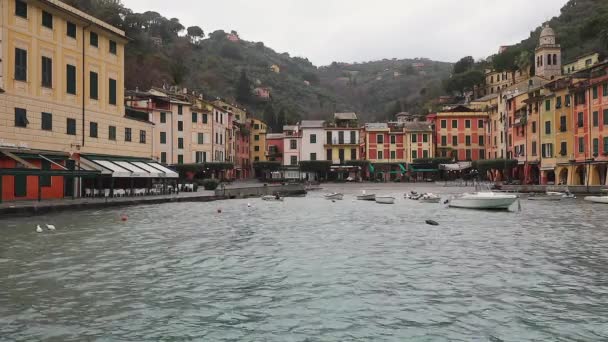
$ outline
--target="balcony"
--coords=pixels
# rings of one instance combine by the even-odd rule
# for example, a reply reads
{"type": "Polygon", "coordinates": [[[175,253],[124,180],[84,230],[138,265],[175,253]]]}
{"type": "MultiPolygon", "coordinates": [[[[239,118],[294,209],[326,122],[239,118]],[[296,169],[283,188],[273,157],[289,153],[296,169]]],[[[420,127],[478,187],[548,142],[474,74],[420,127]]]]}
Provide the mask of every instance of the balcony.
{"type": "Polygon", "coordinates": [[[567,130],[566,126],[560,126],[560,132],[564,133],[562,132],[567,132],[567,130]]]}
{"type": "Polygon", "coordinates": [[[325,145],[356,145],[360,144],[356,141],[349,139],[334,139],[327,141],[325,145]]]}

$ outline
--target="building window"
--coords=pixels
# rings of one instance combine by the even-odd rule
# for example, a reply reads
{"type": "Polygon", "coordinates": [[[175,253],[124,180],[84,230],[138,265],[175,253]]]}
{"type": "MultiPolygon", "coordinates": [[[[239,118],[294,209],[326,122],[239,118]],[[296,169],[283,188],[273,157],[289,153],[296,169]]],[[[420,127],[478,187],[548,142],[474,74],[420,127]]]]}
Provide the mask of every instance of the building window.
{"type": "Polygon", "coordinates": [[[41,83],[42,87],[51,88],[52,88],[52,59],[44,56],[43,55],[41,60],[42,74],[42,78],[41,83]]]}
{"type": "Polygon", "coordinates": [[[356,135],[356,131],[351,131],[350,134],[350,143],[352,144],[356,144],[357,142],[356,135]]]}
{"type": "Polygon", "coordinates": [[[95,72],[90,71],[90,98],[96,100],[98,100],[98,74],[95,72]]]}
{"type": "Polygon", "coordinates": [[[178,121],[178,131],[182,132],[184,130],[183,125],[183,121],[178,121]]]}
{"type": "Polygon", "coordinates": [[[207,114],[202,114],[202,120],[203,124],[207,124],[208,122],[208,118],[207,114]]]}
{"type": "Polygon", "coordinates": [[[536,133],[536,121],[533,121],[532,124],[532,133],[536,133]]]}
{"type": "Polygon", "coordinates": [[[109,42],[109,52],[112,54],[116,55],[117,53],[117,43],[115,41],[111,40],[109,42]]]}
{"type": "Polygon", "coordinates": [[[441,146],[447,146],[447,136],[441,136],[441,146]]]}
{"type": "Polygon", "coordinates": [[[350,160],[357,160],[357,149],[351,149],[350,152],[350,160]]]}
{"type": "Polygon", "coordinates": [[[166,132],[160,132],[160,144],[166,144],[166,132]]]}
{"type": "Polygon", "coordinates": [[[192,114],[192,123],[197,123],[198,121],[198,114],[195,112],[190,113],[192,114]]]}
{"type": "Polygon", "coordinates": [[[184,147],[184,139],[180,137],[179,139],[178,137],[178,149],[183,149],[184,147]]]}
{"type": "Polygon", "coordinates": [[[466,137],[465,135],[465,145],[467,146],[471,146],[471,136],[467,135],[466,137]]]}
{"type": "Polygon", "coordinates": [[[453,146],[457,146],[458,144],[458,138],[457,136],[453,136],[452,139],[452,144],[453,146]]]}
{"type": "Polygon", "coordinates": [[[413,160],[418,158],[417,150],[412,150],[412,158],[413,160]]]}
{"type": "Polygon", "coordinates": [[[608,137],[604,137],[603,140],[603,153],[608,153],[608,137]]]}
{"type": "Polygon", "coordinates": [[[593,99],[597,99],[598,97],[598,88],[596,84],[592,89],[592,93],[593,99]]]}
{"type": "Polygon", "coordinates": [[[567,120],[566,116],[560,116],[560,132],[566,132],[567,128],[567,123],[566,125],[567,120]]]}
{"type": "Polygon", "coordinates": [[[484,121],[482,120],[478,120],[478,127],[479,129],[483,129],[484,127],[484,121]]]}
{"type": "Polygon", "coordinates": [[[470,127],[471,129],[471,120],[467,120],[469,119],[465,120],[465,128],[469,129],[470,127]]]}
{"type": "Polygon", "coordinates": [[[67,77],[66,92],[69,94],[76,95],[76,67],[72,65],[68,64],[66,66],[66,79],[67,77]]]}
{"type": "Polygon", "coordinates": [[[390,151],[390,159],[396,159],[396,151],[390,151]]]}
{"type": "Polygon", "coordinates": [[[537,142],[535,141],[533,141],[531,145],[532,152],[532,156],[537,156],[537,142]]]}
{"type": "Polygon", "coordinates": [[[260,129],[260,125],[258,124],[257,124],[252,125],[254,126],[254,130],[259,130],[260,129]]]}
{"type": "Polygon", "coordinates": [[[598,138],[594,138],[593,141],[593,153],[594,157],[598,155],[599,153],[599,140],[598,138]]]}
{"type": "Polygon", "coordinates": [[[45,11],[42,11],[42,26],[46,27],[50,29],[53,29],[53,15],[45,11]]]}
{"type": "Polygon", "coordinates": [[[565,105],[566,107],[570,107],[571,103],[571,95],[567,94],[566,96],[565,94],[565,105]]]}
{"type": "Polygon", "coordinates": [[[578,140],[578,152],[580,153],[584,153],[585,146],[584,145],[584,139],[583,137],[579,137],[578,140]]]}
{"type": "Polygon", "coordinates": [[[66,28],[66,32],[67,36],[68,36],[75,39],[76,37],[76,25],[73,23],[68,21],[66,24],[67,24],[66,28]]]}
{"type": "Polygon", "coordinates": [[[166,123],[166,114],[165,112],[161,112],[160,115],[160,123],[166,123]]]}
{"type": "MultiPolygon", "coordinates": [[[[310,142],[311,144],[315,144],[317,142],[316,135],[317,134],[311,134],[310,137],[310,142]]],[[[259,136],[258,137],[259,139],[259,136]]]]}
{"type": "Polygon", "coordinates": [[[383,158],[383,151],[378,151],[377,154],[377,159],[382,160],[383,158]]]}
{"type": "Polygon", "coordinates": [[[298,161],[297,160],[297,156],[291,156],[290,159],[290,165],[297,165],[298,161]]]}
{"type": "Polygon", "coordinates": [[[566,143],[565,141],[560,143],[560,155],[562,156],[566,156],[567,154],[567,141],[566,143]]]}
{"type": "Polygon", "coordinates": [[[23,18],[27,19],[28,15],[28,10],[27,3],[24,1],[20,0],[16,0],[15,3],[15,15],[23,18]]]}
{"type": "Polygon", "coordinates": [[[332,161],[333,159],[333,153],[332,149],[327,149],[326,152],[326,158],[328,161],[332,161]]]}
{"type": "Polygon", "coordinates": [[[130,128],[125,128],[125,141],[127,142],[131,142],[132,140],[132,129],[130,128]]]}
{"type": "Polygon", "coordinates": [[[443,129],[447,128],[447,120],[441,120],[441,128],[443,129]]]}
{"type": "Polygon", "coordinates": [[[338,134],[338,143],[340,144],[344,144],[344,133],[343,131],[339,131],[338,134]]]}
{"type": "Polygon", "coordinates": [[[15,127],[26,127],[30,123],[27,119],[26,109],[19,108],[15,108],[15,127]]]}
{"type": "Polygon", "coordinates": [[[484,136],[479,136],[478,139],[479,143],[478,141],[479,146],[483,146],[485,145],[484,136]]]}
{"type": "Polygon", "coordinates": [[[292,139],[291,141],[290,139],[290,149],[294,150],[297,149],[297,140],[292,139]]]}
{"type": "Polygon", "coordinates": [[[605,109],[603,112],[603,125],[608,125],[608,109],[605,109]]]}
{"type": "Polygon", "coordinates": [[[555,108],[558,109],[560,109],[562,105],[562,101],[560,100],[562,100],[561,96],[557,96],[559,97],[556,97],[556,104],[555,108]]]}
{"type": "Polygon", "coordinates": [[[472,150],[470,149],[466,149],[465,154],[465,159],[470,161],[471,159],[472,161],[472,150]]]}
{"type": "Polygon", "coordinates": [[[115,141],[116,139],[116,127],[114,126],[109,126],[109,140],[111,140],[115,141]]]}
{"type": "Polygon", "coordinates": [[[423,158],[425,159],[429,158],[429,151],[427,150],[423,150],[423,158]]]}
{"type": "Polygon", "coordinates": [[[71,135],[76,135],[76,120],[71,118],[67,118],[66,128],[67,126],[66,134],[71,135]]]}
{"type": "Polygon", "coordinates": [[[260,140],[260,136],[258,135],[254,135],[254,141],[259,141],[260,140]]]}
{"type": "Polygon", "coordinates": [[[317,159],[317,154],[315,153],[310,153],[310,160],[312,161],[316,161],[317,159]]]}
{"type": "Polygon", "coordinates": [[[417,134],[412,134],[411,138],[411,142],[413,143],[417,143],[417,134]]]}
{"type": "Polygon", "coordinates": [[[602,83],[602,92],[603,90],[602,94],[604,97],[608,96],[608,83],[604,83],[603,85],[602,83]]]}
{"type": "Polygon", "coordinates": [[[178,105],[178,115],[183,115],[183,107],[182,105],[178,105]]]}
{"type": "Polygon", "coordinates": [[[116,105],[117,103],[117,81],[113,79],[110,78],[109,81],[109,104],[112,105],[116,105]]]}
{"type": "Polygon", "coordinates": [[[52,114],[50,113],[42,112],[41,115],[41,129],[43,130],[52,131],[52,114]]]}
{"type": "MultiPolygon", "coordinates": [[[[377,134],[376,137],[377,139],[376,140],[377,144],[383,144],[384,142],[384,135],[382,134],[377,134]]],[[[379,159],[381,159],[380,157],[379,159]]]]}
{"type": "Polygon", "coordinates": [[[98,47],[98,37],[97,33],[93,32],[90,32],[90,45],[96,47],[98,47]]]}
{"type": "Polygon", "coordinates": [[[90,122],[90,137],[95,138],[99,137],[98,136],[98,124],[95,122],[90,122]]]}
{"type": "Polygon", "coordinates": [[[456,128],[454,129],[458,128],[458,121],[456,120],[452,120],[452,128],[456,128]]]}
{"type": "Polygon", "coordinates": [[[204,133],[198,133],[197,136],[197,140],[198,144],[204,144],[204,133]]]}
{"type": "Polygon", "coordinates": [[[598,127],[599,125],[599,113],[598,111],[594,111],[592,115],[593,123],[593,127],[598,127]]]}
{"type": "Polygon", "coordinates": [[[583,112],[579,112],[578,115],[578,127],[581,128],[584,126],[584,117],[583,112]]]}
{"type": "Polygon", "coordinates": [[[178,154],[177,161],[178,164],[183,164],[184,162],[183,156],[182,154],[178,154]]]}
{"type": "Polygon", "coordinates": [[[20,81],[27,81],[27,51],[19,48],[15,48],[15,67],[14,76],[15,80],[20,81]]]}

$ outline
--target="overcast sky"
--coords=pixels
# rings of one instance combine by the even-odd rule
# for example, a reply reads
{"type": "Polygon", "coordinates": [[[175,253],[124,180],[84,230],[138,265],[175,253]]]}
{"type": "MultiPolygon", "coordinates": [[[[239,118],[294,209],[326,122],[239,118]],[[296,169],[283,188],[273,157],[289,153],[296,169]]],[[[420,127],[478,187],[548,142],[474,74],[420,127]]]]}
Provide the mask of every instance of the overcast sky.
{"type": "Polygon", "coordinates": [[[496,52],[500,45],[514,44],[528,37],[530,31],[552,17],[559,15],[559,10],[568,0],[331,0],[172,0],[122,0],[125,5],[137,12],[156,11],[168,18],[177,17],[184,26],[199,25],[207,34],[217,29],[236,30],[244,40],[261,41],[278,52],[287,52],[294,56],[308,57],[315,65],[326,65],[333,61],[348,62],[360,62],[388,58],[403,58],[426,57],[435,60],[454,62],[464,55],[472,55],[476,58],[485,57],[496,52]]]}

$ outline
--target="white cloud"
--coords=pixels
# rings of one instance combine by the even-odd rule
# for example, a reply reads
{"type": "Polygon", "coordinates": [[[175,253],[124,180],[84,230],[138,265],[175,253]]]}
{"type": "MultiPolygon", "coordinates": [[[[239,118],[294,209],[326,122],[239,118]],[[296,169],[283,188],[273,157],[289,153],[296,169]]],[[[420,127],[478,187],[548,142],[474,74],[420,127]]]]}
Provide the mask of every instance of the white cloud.
{"type": "Polygon", "coordinates": [[[167,17],[178,17],[184,26],[199,25],[207,33],[220,29],[238,31],[243,39],[254,41],[262,41],[268,46],[280,52],[288,52],[293,56],[307,57],[315,64],[322,65],[337,61],[349,62],[393,58],[427,57],[435,60],[454,61],[465,55],[472,55],[478,59],[495,53],[500,45],[514,44],[528,37],[529,32],[545,21],[558,14],[566,0],[374,0],[309,0],[305,1],[285,0],[263,0],[259,1],[241,0],[175,0],[171,3],[164,0],[123,0],[124,5],[138,12],[150,10],[158,12],[167,17]]]}

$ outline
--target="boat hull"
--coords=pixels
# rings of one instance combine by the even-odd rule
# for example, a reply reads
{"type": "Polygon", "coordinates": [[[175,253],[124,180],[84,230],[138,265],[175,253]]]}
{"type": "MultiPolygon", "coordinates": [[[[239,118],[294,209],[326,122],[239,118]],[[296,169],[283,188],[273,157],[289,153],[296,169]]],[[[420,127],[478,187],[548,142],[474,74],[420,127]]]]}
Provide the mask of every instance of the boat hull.
{"type": "Polygon", "coordinates": [[[375,195],[359,195],[358,197],[357,195],[357,200],[368,201],[375,201],[376,197],[375,195]]]}
{"type": "Polygon", "coordinates": [[[395,202],[395,198],[393,197],[382,197],[376,196],[375,201],[380,204],[394,204],[395,202]]]}
{"type": "Polygon", "coordinates": [[[328,195],[324,195],[325,199],[330,200],[343,200],[344,195],[342,194],[330,194],[328,195]]]}
{"type": "Polygon", "coordinates": [[[263,196],[262,199],[264,201],[269,201],[282,202],[283,200],[283,198],[278,198],[278,199],[274,196],[263,196]]]}
{"type": "Polygon", "coordinates": [[[426,199],[422,198],[418,200],[420,201],[418,202],[425,203],[440,203],[441,199],[442,198],[428,198],[426,199]]]}
{"type": "Polygon", "coordinates": [[[562,199],[562,197],[553,195],[548,195],[550,196],[537,196],[529,197],[528,200],[535,201],[561,201],[562,199]]]}
{"type": "Polygon", "coordinates": [[[518,199],[516,198],[495,198],[473,199],[461,199],[457,198],[450,202],[449,206],[455,208],[473,209],[494,210],[508,210],[513,203],[518,199]]]}
{"type": "Polygon", "coordinates": [[[586,201],[587,201],[595,203],[608,204],[608,196],[588,196],[583,199],[586,201]]]}

